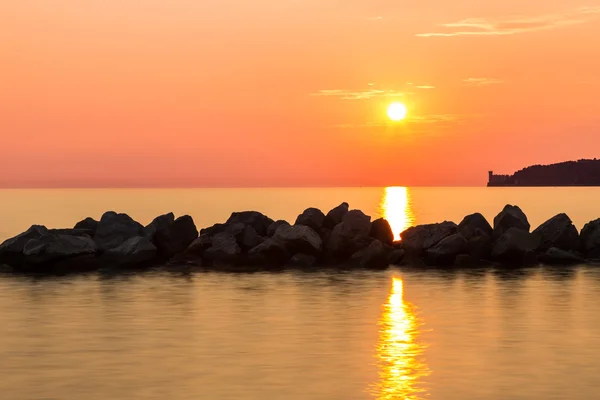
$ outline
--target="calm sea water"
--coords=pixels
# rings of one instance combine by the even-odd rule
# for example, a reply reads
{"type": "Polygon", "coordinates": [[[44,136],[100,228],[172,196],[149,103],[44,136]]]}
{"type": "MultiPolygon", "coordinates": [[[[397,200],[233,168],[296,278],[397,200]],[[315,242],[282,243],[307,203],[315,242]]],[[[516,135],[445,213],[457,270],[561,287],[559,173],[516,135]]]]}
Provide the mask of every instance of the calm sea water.
{"type": "MultiPolygon", "coordinates": [[[[512,271],[491,270],[453,271],[394,269],[382,272],[243,274],[196,273],[192,274],[149,273],[126,276],[93,275],[40,279],[0,275],[0,397],[14,399],[352,399],[598,399],[600,384],[600,268],[585,265],[571,268],[536,268],[512,271]]],[[[308,205],[327,209],[344,201],[375,216],[387,216],[397,232],[408,225],[449,219],[457,221],[469,212],[480,211],[491,219],[505,203],[520,204],[534,226],[556,213],[566,211],[580,228],[583,223],[600,215],[600,190],[583,188],[495,189],[479,188],[372,188],[364,189],[173,190],[1,191],[0,229],[4,238],[21,231],[34,222],[54,227],[67,226],[86,216],[98,217],[106,208],[122,211],[147,224],[156,214],[169,211],[192,214],[199,227],[223,220],[234,210],[259,209],[274,218],[292,219],[308,205]]]]}

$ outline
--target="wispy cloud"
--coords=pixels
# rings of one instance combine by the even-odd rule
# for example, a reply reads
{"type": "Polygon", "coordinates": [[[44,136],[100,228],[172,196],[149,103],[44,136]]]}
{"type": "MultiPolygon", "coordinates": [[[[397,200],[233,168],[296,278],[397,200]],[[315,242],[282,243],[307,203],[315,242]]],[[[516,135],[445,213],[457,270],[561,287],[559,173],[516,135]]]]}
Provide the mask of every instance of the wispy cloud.
{"type": "Polygon", "coordinates": [[[380,20],[384,18],[381,16],[374,16],[376,17],[372,17],[366,18],[369,20],[380,20]]]}
{"type": "Polygon", "coordinates": [[[435,89],[435,86],[429,85],[418,85],[420,86],[415,86],[415,88],[422,89],[435,89]]]}
{"type": "Polygon", "coordinates": [[[469,78],[462,80],[467,84],[473,86],[486,86],[503,83],[503,81],[498,79],[492,78],[469,78]]]}
{"type": "Polygon", "coordinates": [[[583,7],[574,11],[556,14],[550,14],[535,16],[517,16],[497,18],[468,18],[457,22],[442,24],[441,26],[445,28],[449,28],[447,32],[432,32],[415,34],[416,36],[429,37],[474,36],[472,35],[489,36],[512,35],[516,34],[557,28],[584,23],[596,18],[600,15],[600,6],[593,7],[583,7]]]}
{"type": "MultiPolygon", "coordinates": [[[[430,114],[428,115],[408,117],[402,124],[409,125],[432,124],[437,124],[456,123],[468,118],[468,116],[459,114],[430,114]]],[[[396,123],[389,121],[381,121],[379,122],[369,122],[357,124],[341,124],[333,125],[334,128],[352,128],[379,127],[396,125],[396,123]]]]}
{"type": "Polygon", "coordinates": [[[383,90],[373,89],[361,91],[356,91],[340,89],[329,89],[327,90],[321,90],[317,92],[311,94],[311,96],[318,96],[337,97],[343,100],[361,100],[370,99],[376,97],[401,97],[405,95],[405,92],[400,92],[393,90],[383,90]]]}

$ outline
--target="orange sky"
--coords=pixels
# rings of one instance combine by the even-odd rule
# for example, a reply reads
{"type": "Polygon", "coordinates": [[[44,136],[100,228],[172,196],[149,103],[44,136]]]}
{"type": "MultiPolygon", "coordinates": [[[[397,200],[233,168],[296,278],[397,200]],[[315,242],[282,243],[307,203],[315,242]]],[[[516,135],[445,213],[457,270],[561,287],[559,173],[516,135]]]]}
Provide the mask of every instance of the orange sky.
{"type": "Polygon", "coordinates": [[[484,185],[488,169],[507,174],[526,165],[600,156],[600,140],[600,2],[496,0],[422,0],[415,2],[393,0],[53,0],[0,1],[0,186],[268,186],[341,185],[484,185]],[[387,122],[384,108],[395,99],[409,107],[409,119],[400,124],[387,122]]]}

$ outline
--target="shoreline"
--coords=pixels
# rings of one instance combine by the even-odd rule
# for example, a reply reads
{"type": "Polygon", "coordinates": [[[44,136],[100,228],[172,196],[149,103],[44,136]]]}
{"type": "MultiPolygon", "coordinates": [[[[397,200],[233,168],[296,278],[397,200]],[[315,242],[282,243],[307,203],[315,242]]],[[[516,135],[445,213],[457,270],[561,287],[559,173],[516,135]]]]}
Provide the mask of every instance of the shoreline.
{"type": "Polygon", "coordinates": [[[287,269],[322,269],[346,271],[354,269],[383,270],[395,265],[415,268],[476,268],[488,266],[503,268],[540,265],[562,266],[587,263],[595,265],[600,258],[600,219],[588,222],[579,233],[566,213],[557,214],[532,231],[527,217],[518,206],[506,205],[490,224],[480,212],[468,215],[459,223],[447,221],[410,227],[400,234],[401,240],[395,241],[390,224],[383,218],[373,219],[359,210],[352,210],[345,202],[325,213],[316,208],[306,208],[293,223],[282,220],[276,221],[257,211],[233,212],[226,221],[198,230],[192,218],[187,215],[177,218],[171,213],[157,217],[145,227],[127,215],[109,211],[104,213],[99,221],[89,217],[66,229],[51,229],[36,224],[24,232],[0,244],[0,271],[7,273],[67,274],[94,271],[131,271],[159,268],[169,270],[208,270],[234,272],[280,271],[287,269]]]}

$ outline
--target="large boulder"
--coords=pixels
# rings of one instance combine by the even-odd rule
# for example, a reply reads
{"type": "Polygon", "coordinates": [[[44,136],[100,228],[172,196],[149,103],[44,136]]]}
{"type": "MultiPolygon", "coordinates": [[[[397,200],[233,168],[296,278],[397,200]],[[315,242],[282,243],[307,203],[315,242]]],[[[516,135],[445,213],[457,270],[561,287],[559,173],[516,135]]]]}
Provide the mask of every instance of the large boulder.
{"type": "Polygon", "coordinates": [[[349,212],[349,207],[348,203],[344,202],[329,211],[325,217],[324,226],[330,230],[331,230],[337,225],[342,222],[343,217],[349,212]]]}
{"type": "Polygon", "coordinates": [[[577,251],[580,249],[581,245],[578,232],[571,220],[566,214],[562,213],[553,217],[541,225],[532,233],[540,237],[540,250],[547,250],[553,247],[568,251],[577,251]]]}
{"type": "Polygon", "coordinates": [[[539,260],[544,263],[550,265],[573,265],[583,263],[584,259],[580,255],[573,252],[554,247],[551,247],[539,256],[539,260]]]}
{"type": "Polygon", "coordinates": [[[241,223],[252,226],[259,236],[267,236],[267,231],[269,227],[274,221],[270,218],[259,212],[253,211],[245,211],[243,212],[236,212],[232,213],[226,223],[228,225],[236,223],[241,223]]]}
{"type": "Polygon", "coordinates": [[[288,253],[292,254],[299,253],[305,253],[311,255],[319,255],[322,251],[322,241],[319,235],[311,228],[304,225],[286,226],[280,226],[273,237],[273,239],[282,243],[286,249],[288,253]]]}
{"type": "Polygon", "coordinates": [[[82,230],[86,231],[86,233],[92,237],[95,235],[98,225],[98,221],[92,218],[89,217],[75,224],[74,229],[78,230],[82,230]]]}
{"type": "Polygon", "coordinates": [[[88,255],[94,255],[97,251],[97,246],[90,236],[71,236],[49,233],[40,237],[29,240],[23,250],[24,261],[28,264],[35,264],[48,263],[63,259],[88,255]]]}
{"type": "Polygon", "coordinates": [[[407,229],[400,234],[404,250],[413,254],[420,254],[439,243],[443,239],[457,232],[457,225],[453,222],[445,221],[441,223],[418,225],[407,229]]]}
{"type": "Polygon", "coordinates": [[[200,231],[200,235],[206,235],[210,237],[222,232],[223,232],[227,229],[228,225],[223,223],[218,223],[206,228],[202,228],[200,231]]]}
{"type": "Polygon", "coordinates": [[[267,237],[272,237],[280,226],[284,225],[286,226],[290,226],[289,222],[288,222],[284,220],[277,220],[270,225],[267,230],[267,237]]]}
{"type": "Polygon", "coordinates": [[[502,211],[494,218],[493,239],[496,240],[500,238],[509,228],[516,228],[529,233],[530,225],[526,216],[522,210],[518,206],[506,205],[502,211]]]}
{"type": "Polygon", "coordinates": [[[287,266],[301,268],[309,268],[314,266],[317,262],[317,258],[311,255],[306,254],[302,253],[299,253],[292,256],[286,263],[287,266]]]}
{"type": "Polygon", "coordinates": [[[235,237],[232,233],[226,232],[222,232],[215,235],[211,238],[211,247],[209,248],[203,253],[204,259],[210,262],[217,263],[234,264],[239,261],[239,258],[242,251],[240,246],[239,246],[235,237]]]}
{"type": "Polygon", "coordinates": [[[147,265],[157,257],[157,249],[151,241],[146,236],[136,236],[128,239],[118,246],[110,249],[103,253],[102,258],[104,262],[112,266],[121,267],[138,267],[147,265]]]}
{"type": "Polygon", "coordinates": [[[392,245],[394,239],[394,235],[392,231],[391,227],[388,221],[384,218],[380,218],[373,221],[371,225],[370,236],[380,241],[385,244],[392,245]]]}
{"type": "Polygon", "coordinates": [[[191,216],[185,215],[169,222],[170,218],[156,224],[153,229],[147,230],[153,243],[157,248],[159,255],[164,258],[169,258],[186,250],[194,240],[198,238],[198,232],[191,216]]]}
{"type": "Polygon", "coordinates": [[[378,240],[373,239],[369,245],[364,248],[357,251],[350,257],[349,264],[356,267],[366,268],[383,269],[389,267],[389,262],[388,258],[390,251],[378,240]]]}
{"type": "Polygon", "coordinates": [[[448,265],[453,263],[457,255],[464,253],[467,248],[467,240],[459,233],[457,233],[446,237],[432,247],[426,250],[425,255],[425,259],[428,264],[437,265],[448,265]]]}
{"type": "Polygon", "coordinates": [[[290,257],[290,255],[284,244],[280,241],[273,238],[269,238],[252,249],[248,253],[248,263],[265,266],[276,266],[281,265],[287,261],[290,257]]]}
{"type": "Polygon", "coordinates": [[[369,236],[371,228],[370,216],[365,215],[361,210],[351,210],[344,215],[341,222],[335,226],[329,238],[327,245],[327,252],[329,256],[335,260],[344,260],[360,249],[369,245],[371,241],[369,236]]]}
{"type": "Polygon", "coordinates": [[[595,219],[597,220],[591,221],[584,226],[581,232],[581,248],[587,257],[592,258],[600,258],[600,219],[595,219]]]}
{"type": "Polygon", "coordinates": [[[482,214],[478,213],[474,213],[466,216],[460,223],[458,226],[458,231],[464,238],[468,240],[474,237],[483,235],[492,236],[493,232],[493,228],[482,214]]]}
{"type": "Polygon", "coordinates": [[[121,245],[131,238],[145,236],[146,234],[145,228],[126,214],[119,214],[112,211],[104,213],[98,224],[94,239],[98,247],[101,252],[117,247],[121,245]]]}
{"type": "Polygon", "coordinates": [[[493,259],[508,264],[515,264],[517,265],[524,264],[539,247],[539,238],[536,236],[522,229],[514,227],[510,227],[495,243],[491,254],[493,259]]]}
{"type": "Polygon", "coordinates": [[[165,230],[174,222],[175,218],[174,214],[171,212],[166,214],[158,216],[149,224],[145,228],[147,236],[152,239],[156,233],[160,230],[165,230]]]}
{"type": "Polygon", "coordinates": [[[324,223],[325,217],[324,213],[320,210],[316,208],[310,208],[305,209],[302,214],[298,215],[294,225],[301,225],[308,226],[318,233],[322,228],[324,223]]]}
{"type": "Polygon", "coordinates": [[[48,234],[49,230],[45,227],[40,225],[33,225],[26,231],[18,235],[3,242],[0,246],[0,264],[6,264],[14,266],[20,265],[23,261],[23,252],[26,245],[31,239],[38,239],[43,236],[48,234]]]}

